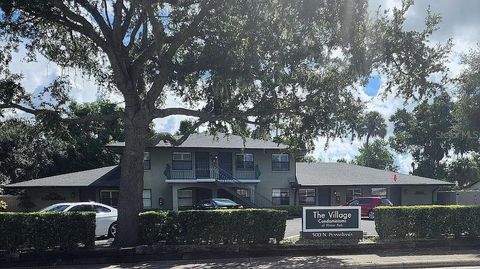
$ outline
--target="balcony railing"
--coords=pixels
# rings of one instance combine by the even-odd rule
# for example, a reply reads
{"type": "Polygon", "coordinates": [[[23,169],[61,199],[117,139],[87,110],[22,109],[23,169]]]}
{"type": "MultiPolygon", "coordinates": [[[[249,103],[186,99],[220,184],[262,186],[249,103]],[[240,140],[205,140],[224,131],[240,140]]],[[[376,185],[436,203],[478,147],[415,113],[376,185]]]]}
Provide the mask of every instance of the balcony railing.
{"type": "MultiPolygon", "coordinates": [[[[168,180],[188,180],[209,179],[225,181],[233,180],[234,176],[228,172],[218,167],[213,166],[206,168],[198,168],[191,170],[173,170],[170,164],[167,164],[165,169],[164,174],[168,180]]],[[[260,171],[257,164],[253,170],[238,170],[235,174],[235,178],[239,180],[258,180],[260,175],[260,171]]]]}

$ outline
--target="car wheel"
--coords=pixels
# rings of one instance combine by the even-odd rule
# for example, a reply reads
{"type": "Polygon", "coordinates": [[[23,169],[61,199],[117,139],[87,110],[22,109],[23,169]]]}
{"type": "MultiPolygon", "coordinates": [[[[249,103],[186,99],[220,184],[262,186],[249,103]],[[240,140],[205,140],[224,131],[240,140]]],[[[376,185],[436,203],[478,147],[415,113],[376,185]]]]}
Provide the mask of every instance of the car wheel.
{"type": "Polygon", "coordinates": [[[371,209],[368,213],[368,217],[370,220],[374,220],[374,211],[372,210],[371,209]]]}
{"type": "Polygon", "coordinates": [[[117,226],[118,228],[117,222],[115,222],[111,224],[108,231],[108,237],[111,238],[115,238],[117,231],[117,226]]]}

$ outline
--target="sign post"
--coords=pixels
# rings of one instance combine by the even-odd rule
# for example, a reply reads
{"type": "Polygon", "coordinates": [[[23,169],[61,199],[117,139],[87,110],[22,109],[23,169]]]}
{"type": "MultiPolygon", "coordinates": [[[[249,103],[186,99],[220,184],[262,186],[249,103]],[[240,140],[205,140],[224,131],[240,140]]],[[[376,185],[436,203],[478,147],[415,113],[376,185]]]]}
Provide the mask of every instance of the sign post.
{"type": "Polygon", "coordinates": [[[361,229],[361,208],[358,206],[348,206],[336,207],[325,206],[321,207],[303,207],[302,226],[302,230],[301,237],[305,239],[363,239],[363,232],[361,229]]]}

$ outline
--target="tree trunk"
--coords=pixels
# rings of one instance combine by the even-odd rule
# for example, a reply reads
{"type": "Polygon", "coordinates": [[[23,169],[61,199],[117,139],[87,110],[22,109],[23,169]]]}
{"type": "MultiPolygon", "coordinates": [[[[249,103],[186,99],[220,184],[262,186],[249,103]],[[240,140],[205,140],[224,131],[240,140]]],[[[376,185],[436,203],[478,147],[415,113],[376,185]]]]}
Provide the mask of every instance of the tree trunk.
{"type": "Polygon", "coordinates": [[[126,109],[125,130],[125,145],[121,160],[121,174],[118,213],[118,231],[114,243],[115,246],[125,247],[137,245],[138,233],[138,215],[143,209],[142,197],[143,191],[143,178],[144,172],[143,159],[145,147],[146,136],[149,123],[145,112],[140,110],[130,113],[126,109]]]}
{"type": "Polygon", "coordinates": [[[370,134],[371,133],[367,134],[366,140],[365,147],[368,147],[369,144],[370,134]]]}

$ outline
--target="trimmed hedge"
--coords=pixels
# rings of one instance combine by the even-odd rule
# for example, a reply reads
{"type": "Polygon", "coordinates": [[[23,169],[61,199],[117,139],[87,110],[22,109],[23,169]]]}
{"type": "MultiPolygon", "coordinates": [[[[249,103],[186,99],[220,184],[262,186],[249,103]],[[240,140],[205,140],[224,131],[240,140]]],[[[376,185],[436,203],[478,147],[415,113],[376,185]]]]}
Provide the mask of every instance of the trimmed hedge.
{"type": "Polygon", "coordinates": [[[80,213],[66,212],[66,213],[52,212],[18,213],[6,212],[0,214],[0,250],[5,250],[12,251],[29,248],[33,248],[36,250],[44,250],[59,247],[66,249],[72,249],[78,247],[79,242],[83,244],[88,248],[93,248],[95,243],[95,213],[80,213]]]}
{"type": "Polygon", "coordinates": [[[177,212],[157,211],[145,212],[140,214],[140,228],[139,237],[142,244],[153,244],[158,242],[188,244],[243,243],[269,243],[271,238],[278,242],[282,240],[284,236],[287,216],[287,212],[282,210],[262,209],[244,209],[240,210],[190,210],[177,212]]]}
{"type": "Polygon", "coordinates": [[[480,236],[480,206],[462,206],[458,205],[448,206],[434,206],[409,206],[387,207],[379,207],[375,209],[375,219],[376,231],[381,239],[394,239],[415,238],[420,239],[456,237],[476,237],[480,236]]]}

